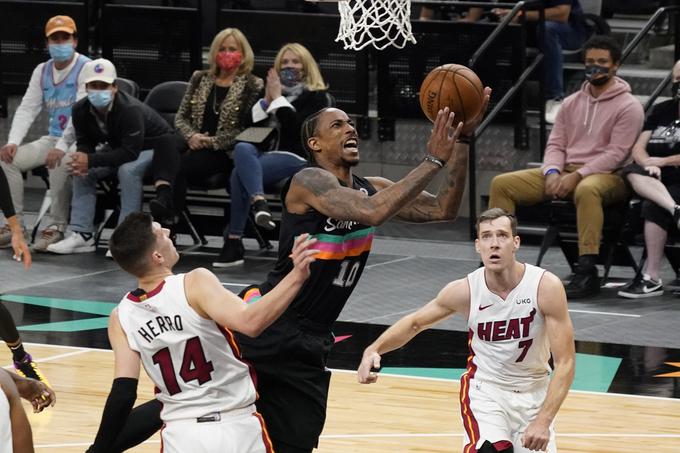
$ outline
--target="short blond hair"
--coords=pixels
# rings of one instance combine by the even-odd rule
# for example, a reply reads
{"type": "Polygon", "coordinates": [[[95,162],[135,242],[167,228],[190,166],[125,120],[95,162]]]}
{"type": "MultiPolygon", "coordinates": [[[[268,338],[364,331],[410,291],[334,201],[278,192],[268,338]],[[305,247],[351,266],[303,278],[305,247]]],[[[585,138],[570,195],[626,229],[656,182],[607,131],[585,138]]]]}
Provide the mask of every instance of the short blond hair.
{"type": "Polygon", "coordinates": [[[210,48],[208,57],[209,61],[209,69],[211,74],[215,75],[219,75],[219,68],[216,62],[216,56],[223,41],[228,37],[233,36],[241,50],[243,58],[237,74],[248,74],[252,72],[254,65],[254,54],[252,48],[244,34],[238,28],[226,28],[218,33],[213,40],[210,48]]]}
{"type": "Polygon", "coordinates": [[[281,61],[284,53],[289,50],[300,58],[303,68],[303,82],[309,91],[325,90],[327,87],[322,77],[317,63],[307,48],[298,43],[287,43],[280,48],[274,62],[274,69],[279,73],[281,69],[281,61]]]}

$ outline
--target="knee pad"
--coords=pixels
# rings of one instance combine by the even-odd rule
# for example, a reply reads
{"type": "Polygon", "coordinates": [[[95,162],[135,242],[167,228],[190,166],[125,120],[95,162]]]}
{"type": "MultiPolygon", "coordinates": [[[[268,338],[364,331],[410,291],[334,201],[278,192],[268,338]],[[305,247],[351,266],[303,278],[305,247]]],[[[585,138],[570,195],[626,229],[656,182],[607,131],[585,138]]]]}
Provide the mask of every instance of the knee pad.
{"type": "Polygon", "coordinates": [[[499,441],[493,444],[489,441],[485,441],[481,447],[476,451],[479,453],[513,453],[514,451],[511,441],[499,441]]]}

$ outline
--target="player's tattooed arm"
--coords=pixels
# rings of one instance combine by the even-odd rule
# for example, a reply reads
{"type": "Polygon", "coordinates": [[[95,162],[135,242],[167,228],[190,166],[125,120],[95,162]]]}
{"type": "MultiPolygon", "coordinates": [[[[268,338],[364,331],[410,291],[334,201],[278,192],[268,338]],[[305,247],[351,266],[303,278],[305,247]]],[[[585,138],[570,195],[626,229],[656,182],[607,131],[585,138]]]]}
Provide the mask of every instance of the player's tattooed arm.
{"type": "Polygon", "coordinates": [[[394,215],[406,204],[420,193],[440,168],[435,165],[428,163],[422,163],[401,180],[370,196],[361,191],[342,186],[334,175],[327,171],[320,168],[308,168],[297,173],[292,180],[291,187],[286,198],[286,207],[291,212],[298,213],[307,212],[310,208],[336,219],[356,221],[368,225],[379,225],[394,215]]]}
{"type": "MultiPolygon", "coordinates": [[[[456,147],[454,156],[450,159],[445,169],[444,179],[441,184],[436,196],[426,191],[421,192],[414,200],[405,206],[397,213],[397,217],[401,220],[418,223],[441,220],[452,220],[457,217],[465,187],[468,159],[468,145],[459,143],[456,147]]],[[[388,188],[395,183],[383,178],[372,177],[367,179],[377,188],[388,188]]]]}

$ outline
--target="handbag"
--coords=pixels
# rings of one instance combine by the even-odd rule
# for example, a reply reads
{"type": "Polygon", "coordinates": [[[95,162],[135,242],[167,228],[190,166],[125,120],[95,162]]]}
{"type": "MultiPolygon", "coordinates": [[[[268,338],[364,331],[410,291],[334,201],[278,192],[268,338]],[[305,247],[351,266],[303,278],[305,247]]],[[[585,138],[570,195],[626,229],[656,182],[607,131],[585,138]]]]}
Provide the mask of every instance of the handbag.
{"type": "Polygon", "coordinates": [[[236,141],[252,143],[253,144],[260,145],[266,142],[274,132],[275,128],[271,127],[249,127],[238,134],[235,138],[236,141]]]}

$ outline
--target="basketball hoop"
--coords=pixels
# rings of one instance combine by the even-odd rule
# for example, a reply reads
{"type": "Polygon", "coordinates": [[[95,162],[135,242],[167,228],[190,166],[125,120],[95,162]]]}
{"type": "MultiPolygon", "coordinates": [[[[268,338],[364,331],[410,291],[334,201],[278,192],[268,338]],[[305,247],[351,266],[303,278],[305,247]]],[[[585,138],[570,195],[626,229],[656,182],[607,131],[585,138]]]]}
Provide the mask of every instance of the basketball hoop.
{"type": "Polygon", "coordinates": [[[410,17],[411,11],[410,0],[338,0],[338,7],[341,18],[339,31],[335,41],[342,41],[344,48],[358,51],[372,44],[377,50],[382,50],[389,46],[393,46],[397,48],[404,48],[407,42],[417,43],[411,31],[410,17]]]}

